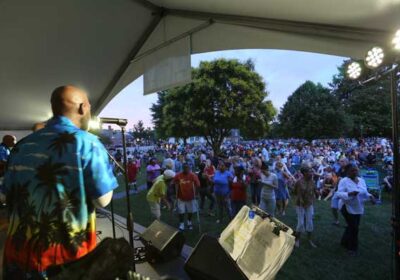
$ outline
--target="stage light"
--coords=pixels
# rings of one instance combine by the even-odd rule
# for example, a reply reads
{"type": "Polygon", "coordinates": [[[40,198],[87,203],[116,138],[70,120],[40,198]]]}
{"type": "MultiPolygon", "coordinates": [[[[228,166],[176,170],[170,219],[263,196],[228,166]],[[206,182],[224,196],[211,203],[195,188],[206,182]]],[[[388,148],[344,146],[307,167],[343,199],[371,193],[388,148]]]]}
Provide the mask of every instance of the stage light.
{"type": "Polygon", "coordinates": [[[101,125],[100,120],[97,116],[97,118],[92,118],[89,122],[89,130],[96,130],[100,129],[101,125]]]}
{"type": "Polygon", "coordinates": [[[395,34],[395,35],[392,41],[393,46],[394,50],[399,51],[400,51],[400,28],[395,34]]]}
{"type": "Polygon", "coordinates": [[[362,69],[360,63],[356,62],[353,62],[349,64],[347,68],[347,76],[351,79],[356,79],[361,75],[362,69]]]}
{"type": "Polygon", "coordinates": [[[365,58],[365,63],[368,68],[376,68],[382,64],[385,56],[383,49],[380,47],[374,47],[370,50],[369,50],[365,58]]]}

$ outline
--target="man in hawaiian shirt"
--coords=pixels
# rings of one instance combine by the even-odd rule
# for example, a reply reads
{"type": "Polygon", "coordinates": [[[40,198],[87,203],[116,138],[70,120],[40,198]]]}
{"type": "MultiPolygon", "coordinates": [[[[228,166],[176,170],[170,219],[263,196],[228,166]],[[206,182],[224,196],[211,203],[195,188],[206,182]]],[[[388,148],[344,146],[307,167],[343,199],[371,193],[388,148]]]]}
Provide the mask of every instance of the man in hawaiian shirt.
{"type": "Polygon", "coordinates": [[[53,116],[43,128],[21,140],[11,152],[4,179],[4,183],[9,209],[9,225],[4,254],[4,279],[29,279],[46,276],[46,270],[49,266],[62,264],[81,258],[96,247],[95,215],[95,207],[104,207],[111,201],[113,189],[118,187],[105,149],[96,136],[87,132],[89,121],[91,117],[89,100],[85,92],[73,86],[63,86],[54,90],[51,97],[53,116]]]}

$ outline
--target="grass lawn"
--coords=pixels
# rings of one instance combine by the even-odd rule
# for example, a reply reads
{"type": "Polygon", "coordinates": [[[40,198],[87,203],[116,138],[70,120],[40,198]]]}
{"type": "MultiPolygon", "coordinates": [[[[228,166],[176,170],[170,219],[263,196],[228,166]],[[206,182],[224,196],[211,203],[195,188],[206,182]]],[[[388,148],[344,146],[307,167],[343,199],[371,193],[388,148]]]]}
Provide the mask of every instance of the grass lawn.
{"type": "MultiPolygon", "coordinates": [[[[330,206],[330,202],[317,201],[315,206],[314,229],[315,241],[319,247],[315,249],[311,248],[306,242],[301,243],[300,248],[295,249],[279,273],[276,279],[330,279],[334,280],[349,279],[392,279],[391,269],[392,265],[391,248],[392,243],[390,222],[391,212],[390,196],[383,195],[383,205],[367,205],[365,213],[361,220],[359,236],[359,257],[349,257],[339,244],[345,225],[344,219],[340,217],[341,227],[333,226],[330,206]]],[[[131,196],[131,202],[134,221],[144,226],[150,225],[152,221],[146,199],[146,191],[131,196]]],[[[224,220],[222,224],[215,224],[216,218],[200,216],[202,232],[217,236],[226,226],[228,221],[224,220]]],[[[277,217],[282,221],[294,229],[297,222],[294,208],[291,203],[285,217],[277,217]]],[[[197,227],[192,231],[188,231],[184,233],[187,245],[194,246],[199,239],[200,235],[197,227]]],[[[178,226],[178,220],[176,214],[164,210],[160,220],[176,227],[178,226]]],[[[122,216],[126,216],[126,208],[125,199],[114,200],[114,208],[116,213],[122,216]]],[[[143,170],[139,180],[140,186],[145,183],[143,170]]],[[[120,187],[115,192],[119,192],[125,190],[120,187]]],[[[192,219],[197,225],[197,217],[192,219]]]]}

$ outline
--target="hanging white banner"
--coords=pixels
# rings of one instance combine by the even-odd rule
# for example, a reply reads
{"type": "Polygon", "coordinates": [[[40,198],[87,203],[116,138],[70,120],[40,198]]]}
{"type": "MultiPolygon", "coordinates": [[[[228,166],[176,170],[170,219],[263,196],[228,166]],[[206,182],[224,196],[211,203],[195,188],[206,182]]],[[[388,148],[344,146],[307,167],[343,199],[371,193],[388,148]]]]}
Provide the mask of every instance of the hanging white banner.
{"type": "Polygon", "coordinates": [[[186,84],[191,82],[191,62],[190,41],[190,37],[188,36],[170,44],[154,52],[150,55],[143,58],[144,74],[144,95],[186,84]]]}

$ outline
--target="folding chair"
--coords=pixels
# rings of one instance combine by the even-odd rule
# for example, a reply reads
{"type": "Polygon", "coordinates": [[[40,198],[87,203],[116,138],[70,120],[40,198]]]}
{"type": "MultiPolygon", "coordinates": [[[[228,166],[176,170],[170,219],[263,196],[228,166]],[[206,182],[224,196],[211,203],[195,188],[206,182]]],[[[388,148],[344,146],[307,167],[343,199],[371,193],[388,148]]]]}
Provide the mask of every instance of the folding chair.
{"type": "Polygon", "coordinates": [[[360,171],[361,175],[361,176],[365,181],[368,191],[372,193],[377,198],[377,202],[381,202],[381,188],[379,178],[379,174],[377,170],[368,169],[364,169],[360,171]]]}

